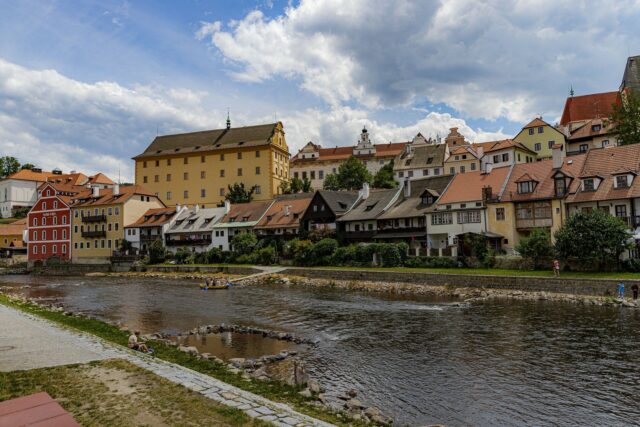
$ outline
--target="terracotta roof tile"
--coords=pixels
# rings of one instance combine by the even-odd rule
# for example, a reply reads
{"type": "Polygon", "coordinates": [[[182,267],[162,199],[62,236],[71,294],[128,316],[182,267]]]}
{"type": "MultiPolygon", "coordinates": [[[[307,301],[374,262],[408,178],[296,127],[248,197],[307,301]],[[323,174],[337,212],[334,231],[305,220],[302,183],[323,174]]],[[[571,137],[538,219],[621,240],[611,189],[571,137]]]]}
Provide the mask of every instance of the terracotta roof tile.
{"type": "Polygon", "coordinates": [[[587,120],[600,117],[608,117],[613,111],[612,105],[620,103],[620,94],[616,91],[612,92],[599,93],[579,96],[569,96],[566,100],[562,116],[560,121],[560,125],[566,125],[571,122],[587,120]]]}
{"type": "MultiPolygon", "coordinates": [[[[318,157],[314,158],[307,158],[303,159],[299,158],[297,154],[291,158],[291,163],[300,162],[316,162],[334,160],[345,160],[353,155],[353,146],[348,146],[346,147],[320,148],[318,157]]],[[[375,144],[374,145],[376,152],[372,157],[392,157],[402,152],[408,142],[401,142],[399,143],[375,144]]],[[[357,156],[361,158],[365,156],[357,156]]]]}
{"type": "Polygon", "coordinates": [[[84,194],[80,197],[75,197],[74,200],[73,207],[80,207],[104,205],[111,204],[120,204],[127,201],[136,195],[140,195],[156,197],[154,193],[139,185],[132,185],[128,186],[120,186],[120,193],[114,196],[112,188],[100,189],[98,197],[93,197],[91,192],[84,194]]]}
{"type": "Polygon", "coordinates": [[[0,236],[17,235],[21,236],[23,232],[27,227],[26,220],[21,220],[8,224],[0,224],[0,236]]]}
{"type": "Polygon", "coordinates": [[[476,143],[471,146],[477,152],[479,147],[483,149],[484,154],[495,151],[510,148],[517,148],[521,150],[530,152],[535,154],[535,152],[529,149],[521,143],[517,142],[512,139],[505,139],[503,140],[491,141],[476,143]]]}
{"type": "Polygon", "coordinates": [[[254,201],[247,203],[232,204],[228,213],[221,219],[220,224],[232,222],[236,223],[249,222],[254,222],[260,220],[270,206],[274,202],[271,200],[264,201],[254,201]]]}
{"type": "Polygon", "coordinates": [[[310,193],[301,195],[297,198],[277,198],[256,226],[255,229],[280,228],[286,228],[299,227],[301,218],[313,198],[313,193],[310,193]],[[288,206],[288,215],[287,213],[285,206],[288,206]]]}
{"type": "Polygon", "coordinates": [[[172,208],[158,208],[150,209],[143,214],[140,218],[133,223],[125,227],[131,228],[154,227],[161,226],[169,222],[173,217],[176,213],[176,208],[170,207],[172,208]]]}
{"type": "Polygon", "coordinates": [[[511,167],[507,166],[493,169],[490,173],[484,173],[479,171],[460,174],[456,174],[444,193],[440,198],[438,205],[462,202],[483,200],[482,188],[487,186],[491,186],[493,195],[498,195],[510,173],[511,167]]]}
{"type": "Polygon", "coordinates": [[[585,139],[590,139],[597,136],[601,136],[609,134],[613,132],[614,126],[612,122],[607,119],[596,118],[586,122],[586,123],[574,130],[571,134],[568,139],[571,142],[580,140],[585,139]],[[599,130],[594,130],[594,126],[598,129],[599,130]]]}
{"type": "Polygon", "coordinates": [[[531,128],[532,127],[547,126],[551,126],[551,125],[540,118],[535,118],[523,127],[523,129],[531,128]]]}

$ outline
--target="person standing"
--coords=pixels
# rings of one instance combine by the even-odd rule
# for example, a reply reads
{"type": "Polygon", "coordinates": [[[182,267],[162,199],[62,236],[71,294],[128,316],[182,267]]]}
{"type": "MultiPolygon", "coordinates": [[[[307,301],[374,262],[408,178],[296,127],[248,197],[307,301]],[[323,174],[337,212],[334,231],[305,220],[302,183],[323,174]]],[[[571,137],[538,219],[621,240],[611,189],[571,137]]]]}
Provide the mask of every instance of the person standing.
{"type": "Polygon", "coordinates": [[[637,300],[638,299],[639,289],[638,284],[633,284],[631,288],[632,290],[633,296],[633,300],[637,300]]]}
{"type": "Polygon", "coordinates": [[[620,299],[624,299],[625,287],[624,283],[620,282],[618,285],[618,298],[620,299]]]}
{"type": "Polygon", "coordinates": [[[554,258],[553,263],[553,272],[555,277],[559,277],[560,273],[560,264],[558,260],[554,258]]]}

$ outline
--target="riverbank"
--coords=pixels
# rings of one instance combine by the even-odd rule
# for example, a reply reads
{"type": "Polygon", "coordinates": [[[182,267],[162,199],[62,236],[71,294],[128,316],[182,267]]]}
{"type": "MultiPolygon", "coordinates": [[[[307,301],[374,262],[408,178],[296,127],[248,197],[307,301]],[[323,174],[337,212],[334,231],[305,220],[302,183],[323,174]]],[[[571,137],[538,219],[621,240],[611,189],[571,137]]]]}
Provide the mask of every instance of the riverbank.
{"type": "Polygon", "coordinates": [[[167,364],[184,367],[193,374],[186,375],[178,373],[170,374],[178,382],[224,404],[243,409],[248,415],[274,422],[278,418],[288,418],[304,425],[362,425],[366,423],[353,420],[341,412],[332,411],[317,401],[316,396],[306,396],[299,393],[304,387],[289,386],[280,382],[255,380],[229,368],[226,364],[184,351],[160,340],[149,340],[149,344],[155,349],[155,363],[146,356],[135,352],[128,351],[125,347],[129,333],[99,320],[47,307],[22,299],[11,298],[5,295],[0,295],[0,304],[66,327],[85,332],[111,343],[122,349],[109,347],[109,351],[115,351],[119,356],[140,364],[156,373],[167,373],[167,364]],[[291,406],[307,415],[298,414],[283,404],[291,406]],[[279,413],[283,416],[274,418],[268,417],[279,413]],[[256,410],[263,407],[262,412],[256,410]],[[258,396],[264,396],[271,401],[258,396]]]}

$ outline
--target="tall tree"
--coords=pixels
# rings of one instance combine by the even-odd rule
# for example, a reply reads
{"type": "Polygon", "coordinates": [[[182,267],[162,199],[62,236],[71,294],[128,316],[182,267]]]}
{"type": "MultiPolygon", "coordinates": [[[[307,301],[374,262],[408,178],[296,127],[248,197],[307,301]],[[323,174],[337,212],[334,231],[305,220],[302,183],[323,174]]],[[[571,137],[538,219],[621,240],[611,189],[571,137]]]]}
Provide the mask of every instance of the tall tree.
{"type": "Polygon", "coordinates": [[[298,193],[302,191],[303,184],[301,180],[297,177],[293,177],[290,184],[291,192],[295,194],[296,193],[298,193]]]}
{"type": "Polygon", "coordinates": [[[232,185],[228,185],[228,191],[224,198],[232,203],[246,203],[251,202],[256,186],[253,187],[248,190],[245,188],[244,183],[235,183],[232,185]]]}
{"type": "Polygon", "coordinates": [[[624,145],[640,143],[640,96],[632,90],[623,94],[621,104],[614,104],[612,113],[610,118],[614,125],[614,133],[617,139],[618,145],[624,145]]]}
{"type": "Polygon", "coordinates": [[[535,229],[527,236],[522,238],[516,247],[516,251],[524,258],[530,260],[533,268],[535,268],[540,265],[540,261],[542,258],[552,256],[553,252],[553,247],[551,244],[550,233],[544,229],[535,229]]]}
{"type": "Polygon", "coordinates": [[[282,181],[280,185],[281,194],[290,194],[292,193],[290,181],[282,181]]]}
{"type": "Polygon", "coordinates": [[[353,156],[352,156],[340,165],[336,174],[330,174],[325,177],[323,188],[327,190],[353,190],[361,188],[364,182],[371,183],[373,179],[370,173],[362,162],[353,156]]]}
{"type": "Polygon", "coordinates": [[[312,184],[310,180],[306,177],[302,180],[301,191],[304,193],[309,193],[313,191],[312,184]]]}
{"type": "Polygon", "coordinates": [[[620,256],[629,246],[628,241],[631,236],[626,224],[618,218],[612,216],[598,209],[589,212],[579,211],[568,217],[564,224],[555,232],[555,249],[561,258],[578,258],[596,268],[603,267],[610,263],[619,261],[620,256]]]}
{"type": "Polygon", "coordinates": [[[17,172],[20,170],[20,163],[15,157],[9,156],[0,157],[0,177],[5,177],[17,172]]]}
{"type": "Polygon", "coordinates": [[[393,161],[383,166],[375,175],[373,179],[373,187],[376,188],[392,189],[397,187],[398,183],[395,181],[393,171],[394,163],[393,161]]]}

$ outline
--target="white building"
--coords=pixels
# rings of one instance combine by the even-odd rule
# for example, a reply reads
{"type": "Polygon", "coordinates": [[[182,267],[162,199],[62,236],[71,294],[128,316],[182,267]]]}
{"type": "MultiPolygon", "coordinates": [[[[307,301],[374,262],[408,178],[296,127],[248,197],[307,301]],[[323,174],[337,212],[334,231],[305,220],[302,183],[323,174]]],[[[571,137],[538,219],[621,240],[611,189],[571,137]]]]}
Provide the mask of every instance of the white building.
{"type": "Polygon", "coordinates": [[[230,205],[226,212],[222,218],[213,228],[211,247],[215,247],[227,252],[232,249],[231,241],[236,234],[253,231],[254,227],[259,223],[274,202],[272,199],[265,201],[255,201],[247,203],[242,203],[230,205]]]}
{"type": "Polygon", "coordinates": [[[436,176],[445,175],[444,163],[449,156],[449,145],[430,138],[426,139],[419,132],[410,142],[405,145],[403,151],[397,155],[394,161],[394,177],[398,182],[436,176]]]}
{"type": "Polygon", "coordinates": [[[229,203],[227,202],[224,207],[208,208],[201,208],[197,205],[190,209],[184,207],[179,209],[179,213],[172,218],[168,227],[164,229],[165,243],[167,250],[174,253],[179,249],[185,249],[194,252],[204,252],[216,246],[213,238],[215,225],[229,212],[229,203]]]}

